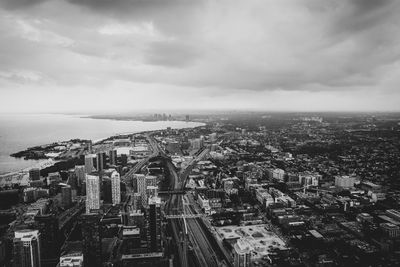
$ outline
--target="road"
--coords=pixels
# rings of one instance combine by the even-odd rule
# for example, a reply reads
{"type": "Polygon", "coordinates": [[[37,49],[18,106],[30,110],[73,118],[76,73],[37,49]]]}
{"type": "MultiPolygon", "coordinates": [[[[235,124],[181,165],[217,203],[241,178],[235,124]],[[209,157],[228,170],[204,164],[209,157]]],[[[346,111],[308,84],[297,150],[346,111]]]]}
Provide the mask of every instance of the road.
{"type": "MultiPolygon", "coordinates": [[[[217,250],[219,253],[219,248],[211,243],[210,238],[205,231],[207,231],[203,225],[202,227],[203,222],[198,218],[190,219],[175,219],[170,221],[174,237],[177,243],[180,244],[182,234],[186,234],[194,249],[194,254],[196,257],[197,261],[200,266],[226,266],[228,265],[221,255],[221,253],[217,254],[217,250]]],[[[196,156],[180,174],[179,177],[174,166],[170,161],[167,164],[171,179],[171,186],[170,190],[180,190],[184,189],[188,176],[196,163],[203,159],[208,152],[209,154],[209,148],[204,149],[199,151],[196,156]]],[[[166,205],[166,214],[178,214],[183,212],[183,214],[190,215],[195,213],[188,204],[183,204],[182,195],[172,195],[166,205]]],[[[181,266],[187,266],[187,258],[179,248],[178,250],[181,266]]]]}
{"type": "Polygon", "coordinates": [[[157,143],[151,135],[146,135],[146,137],[148,141],[152,148],[152,154],[138,162],[134,167],[125,174],[122,178],[123,181],[128,182],[132,179],[133,175],[139,171],[145,164],[147,164],[150,159],[157,156],[161,153],[158,145],[157,144],[157,143]]]}
{"type": "Polygon", "coordinates": [[[126,226],[128,220],[128,216],[130,212],[130,207],[132,203],[133,187],[132,181],[133,177],[134,174],[141,170],[148,162],[151,158],[158,156],[161,152],[157,143],[154,139],[150,134],[147,134],[146,137],[152,149],[152,154],[145,158],[140,161],[121,178],[121,182],[125,183],[126,187],[126,199],[124,203],[123,204],[124,214],[123,218],[123,222],[126,226]]]}
{"type": "MultiPolygon", "coordinates": [[[[211,245],[207,236],[200,224],[202,219],[187,219],[186,222],[190,240],[194,248],[195,254],[201,266],[220,266],[219,262],[221,261],[218,258],[212,245],[211,245]]],[[[188,205],[184,205],[184,214],[194,214],[188,205]]]]}
{"type": "MultiPolygon", "coordinates": [[[[176,243],[180,245],[178,247],[179,261],[182,266],[187,266],[187,253],[184,253],[181,247],[181,236],[184,232],[184,222],[180,218],[175,220],[171,220],[170,223],[173,237],[176,243]]],[[[175,215],[180,214],[180,209],[182,206],[182,199],[180,195],[176,195],[172,194],[165,206],[165,213],[168,214],[175,215]]],[[[182,188],[178,175],[171,161],[167,161],[167,167],[170,174],[170,182],[171,180],[170,190],[177,190],[182,188]]]]}
{"type": "MultiPolygon", "coordinates": [[[[221,257],[217,255],[216,251],[220,248],[212,245],[207,234],[201,224],[204,223],[199,219],[174,219],[169,221],[171,226],[173,238],[178,246],[179,263],[183,266],[188,266],[187,247],[182,241],[186,240],[182,235],[186,235],[194,248],[194,253],[200,266],[225,266],[227,265],[221,257]]],[[[185,186],[188,177],[193,167],[208,154],[210,149],[206,148],[199,151],[194,158],[185,169],[181,171],[179,176],[170,159],[165,162],[170,175],[170,190],[183,190],[185,186]]],[[[125,212],[128,213],[129,205],[131,200],[132,188],[132,176],[137,172],[153,157],[161,155],[162,157],[168,158],[164,151],[161,149],[156,141],[151,135],[147,135],[148,141],[152,147],[153,153],[148,157],[142,160],[131,169],[122,179],[127,184],[127,199],[124,205],[125,212]]],[[[183,200],[181,195],[172,194],[167,202],[165,206],[165,213],[170,215],[187,214],[193,214],[193,210],[190,209],[188,205],[183,205],[183,200]]]]}

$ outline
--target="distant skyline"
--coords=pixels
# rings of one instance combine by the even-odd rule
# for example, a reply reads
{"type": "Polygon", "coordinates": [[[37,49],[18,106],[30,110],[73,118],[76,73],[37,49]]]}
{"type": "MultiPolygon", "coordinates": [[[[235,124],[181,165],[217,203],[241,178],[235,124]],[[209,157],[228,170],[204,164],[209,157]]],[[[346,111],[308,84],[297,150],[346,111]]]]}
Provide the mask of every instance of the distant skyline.
{"type": "Polygon", "coordinates": [[[159,110],[255,110],[278,111],[400,111],[400,1],[392,0],[248,0],[244,1],[182,0],[2,0],[0,4],[0,113],[26,112],[93,113],[117,113],[159,110]]]}

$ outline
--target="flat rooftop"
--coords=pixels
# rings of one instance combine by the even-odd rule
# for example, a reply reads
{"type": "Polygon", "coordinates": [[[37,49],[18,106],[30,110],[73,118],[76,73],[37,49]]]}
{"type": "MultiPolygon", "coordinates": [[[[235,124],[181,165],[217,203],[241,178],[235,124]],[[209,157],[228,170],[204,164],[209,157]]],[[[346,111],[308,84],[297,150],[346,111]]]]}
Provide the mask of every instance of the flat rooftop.
{"type": "Polygon", "coordinates": [[[220,238],[230,240],[239,239],[243,239],[249,243],[251,247],[252,251],[252,258],[256,259],[261,258],[270,254],[271,250],[275,249],[279,249],[283,250],[287,249],[286,243],[278,236],[273,232],[269,230],[266,224],[259,224],[261,225],[241,226],[232,226],[216,227],[217,233],[222,237],[220,238]]]}

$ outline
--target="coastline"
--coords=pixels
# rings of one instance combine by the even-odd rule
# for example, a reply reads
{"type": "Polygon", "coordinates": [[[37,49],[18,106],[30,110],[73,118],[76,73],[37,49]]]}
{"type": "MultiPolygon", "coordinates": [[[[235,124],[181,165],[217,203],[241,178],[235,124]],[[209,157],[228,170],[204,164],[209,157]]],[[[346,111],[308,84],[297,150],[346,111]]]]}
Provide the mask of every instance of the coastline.
{"type": "Polygon", "coordinates": [[[148,123],[149,122],[178,122],[199,123],[205,123],[201,121],[186,121],[183,117],[182,119],[174,118],[171,120],[163,120],[153,119],[155,118],[148,115],[139,116],[141,115],[132,116],[128,116],[108,115],[81,115],[80,118],[102,120],[126,121],[136,121],[148,123]]]}
{"type": "MultiPolygon", "coordinates": [[[[18,176],[19,177],[27,174],[31,168],[38,168],[43,169],[52,166],[58,162],[62,161],[64,160],[56,160],[52,158],[45,159],[38,159],[37,162],[27,167],[22,168],[18,170],[0,173],[0,180],[18,176]]],[[[77,117],[80,118],[92,119],[101,120],[127,121],[133,122],[134,121],[146,123],[155,123],[160,122],[171,123],[177,122],[181,123],[186,121],[179,120],[163,121],[147,121],[136,118],[125,119],[121,118],[102,118],[90,116],[83,116],[81,115],[77,117]]],[[[116,137],[121,135],[140,134],[164,130],[168,127],[164,127],[166,128],[152,130],[134,131],[116,133],[105,137],[93,140],[93,144],[101,143],[101,142],[111,138],[116,137]]],[[[202,127],[207,124],[204,122],[200,122],[190,121],[186,123],[192,123],[201,124],[201,125],[177,128],[171,127],[173,129],[184,129],[202,127]]],[[[44,144],[38,146],[46,146],[52,144],[50,143],[44,144]]],[[[24,151],[28,150],[31,147],[28,147],[21,151],[24,151]]],[[[20,150],[19,152],[14,152],[9,155],[14,154],[21,152],[20,150]]],[[[58,141],[61,142],[68,142],[68,140],[58,141]]]]}

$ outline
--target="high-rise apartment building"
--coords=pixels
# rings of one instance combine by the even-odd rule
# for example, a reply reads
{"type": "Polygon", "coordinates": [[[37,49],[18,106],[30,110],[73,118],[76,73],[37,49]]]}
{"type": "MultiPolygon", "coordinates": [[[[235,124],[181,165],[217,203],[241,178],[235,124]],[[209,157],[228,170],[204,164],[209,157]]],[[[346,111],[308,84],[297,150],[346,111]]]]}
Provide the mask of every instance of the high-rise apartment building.
{"type": "Polygon", "coordinates": [[[112,201],[113,205],[119,204],[121,201],[120,182],[120,176],[118,172],[116,171],[114,171],[111,175],[111,183],[112,197],[112,201]]]}
{"type": "Polygon", "coordinates": [[[90,175],[86,175],[86,213],[90,213],[90,210],[95,209],[99,209],[100,207],[100,181],[99,176],[90,175]]]}
{"type": "Polygon", "coordinates": [[[49,264],[54,264],[54,267],[58,262],[58,255],[60,247],[58,242],[59,234],[59,225],[58,218],[53,214],[46,214],[40,215],[35,216],[36,229],[39,230],[40,236],[41,257],[42,263],[45,262],[49,264]]]}
{"type": "Polygon", "coordinates": [[[101,229],[100,218],[101,218],[99,214],[83,214],[81,218],[81,224],[83,243],[83,252],[84,266],[102,266],[101,235],[101,229]]]}
{"type": "Polygon", "coordinates": [[[251,265],[251,246],[247,241],[243,239],[239,239],[235,245],[234,246],[234,266],[237,267],[250,267],[251,265]]]}
{"type": "Polygon", "coordinates": [[[40,243],[40,234],[38,230],[30,230],[26,229],[26,230],[15,231],[15,236],[13,240],[13,267],[41,267],[41,261],[40,250],[41,252],[40,243]]]}
{"type": "Polygon", "coordinates": [[[92,153],[93,150],[92,145],[93,145],[91,140],[89,140],[88,144],[87,142],[87,147],[88,153],[92,153]]]}
{"type": "Polygon", "coordinates": [[[77,176],[74,169],[70,169],[68,172],[68,177],[67,184],[70,185],[72,189],[76,190],[78,187],[78,181],[77,176]]]}
{"type": "Polygon", "coordinates": [[[147,193],[146,195],[147,185],[146,176],[142,174],[137,174],[135,175],[137,186],[137,191],[141,196],[142,207],[146,207],[148,203],[147,193]]]}
{"type": "Polygon", "coordinates": [[[61,198],[62,206],[65,208],[69,208],[72,204],[72,187],[70,185],[66,185],[66,186],[61,187],[61,198]]]}
{"type": "Polygon", "coordinates": [[[85,155],[85,170],[86,174],[89,174],[93,172],[95,167],[94,164],[96,161],[96,155],[94,154],[87,154],[89,155],[85,155]]]}
{"type": "Polygon", "coordinates": [[[106,153],[102,152],[101,153],[97,153],[96,159],[97,163],[97,167],[96,168],[98,172],[102,172],[105,169],[106,165],[106,153]]]}
{"type": "Polygon", "coordinates": [[[85,166],[83,165],[76,165],[75,168],[75,173],[77,180],[78,187],[80,188],[85,181],[85,166]]]}
{"type": "Polygon", "coordinates": [[[155,252],[160,250],[161,246],[161,208],[160,210],[161,203],[161,199],[157,197],[151,197],[153,198],[149,198],[148,207],[149,205],[148,220],[148,241],[149,247],[151,252],[155,252]]]}
{"type": "Polygon", "coordinates": [[[116,165],[117,161],[117,150],[113,149],[114,150],[110,150],[109,153],[109,159],[110,165],[116,165]]]}

